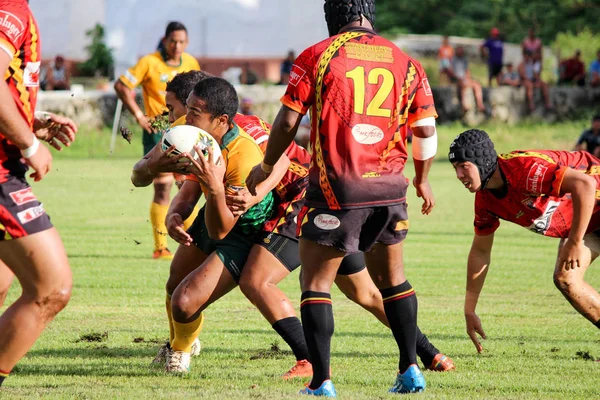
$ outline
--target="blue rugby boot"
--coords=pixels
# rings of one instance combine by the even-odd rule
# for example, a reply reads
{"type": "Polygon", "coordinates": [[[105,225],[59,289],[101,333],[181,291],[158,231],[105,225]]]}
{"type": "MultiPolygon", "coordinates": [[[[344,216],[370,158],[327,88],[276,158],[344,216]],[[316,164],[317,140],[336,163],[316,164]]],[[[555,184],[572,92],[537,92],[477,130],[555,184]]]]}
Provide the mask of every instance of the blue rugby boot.
{"type": "Polygon", "coordinates": [[[398,373],[396,381],[393,387],[388,391],[391,393],[397,393],[402,394],[422,392],[425,391],[426,383],[423,375],[417,365],[413,364],[402,374],[398,373]]]}
{"type": "Polygon", "coordinates": [[[336,392],[333,384],[331,380],[325,380],[318,389],[310,389],[308,385],[303,389],[299,392],[300,394],[317,396],[329,397],[336,398],[336,392]]]}

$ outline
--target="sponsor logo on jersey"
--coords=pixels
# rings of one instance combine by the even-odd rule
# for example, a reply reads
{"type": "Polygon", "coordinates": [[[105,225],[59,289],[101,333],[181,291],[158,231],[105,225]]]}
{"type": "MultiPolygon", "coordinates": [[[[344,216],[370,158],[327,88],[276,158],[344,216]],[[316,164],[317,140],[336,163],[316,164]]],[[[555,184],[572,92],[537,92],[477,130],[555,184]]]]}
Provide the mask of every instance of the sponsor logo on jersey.
{"type": "Polygon", "coordinates": [[[166,73],[162,73],[161,75],[160,73],[160,81],[164,83],[168,82],[170,79],[170,74],[166,73]]]}
{"type": "Polygon", "coordinates": [[[533,223],[529,228],[532,232],[540,234],[545,235],[550,226],[553,214],[559,208],[560,202],[553,201],[549,200],[545,210],[543,214],[535,220],[534,219],[533,223]]]}
{"type": "Polygon", "coordinates": [[[432,91],[428,78],[424,78],[421,82],[426,96],[432,96],[432,91]]]}
{"type": "Polygon", "coordinates": [[[538,163],[536,163],[531,167],[527,176],[526,185],[526,189],[531,193],[535,194],[539,194],[542,188],[542,183],[544,179],[546,171],[548,170],[548,167],[538,163]]]}
{"type": "Polygon", "coordinates": [[[17,217],[22,224],[25,224],[30,222],[36,219],[45,214],[45,211],[42,204],[37,205],[39,206],[32,207],[21,212],[17,213],[17,217]]]}
{"type": "Polygon", "coordinates": [[[362,178],[377,178],[381,176],[378,172],[368,172],[364,174],[363,173],[362,178]]]}
{"type": "Polygon", "coordinates": [[[356,124],[352,129],[352,134],[355,139],[358,143],[368,145],[377,143],[383,140],[384,136],[384,132],[378,127],[373,125],[367,124],[356,124]]]}
{"type": "Polygon", "coordinates": [[[297,86],[298,84],[306,74],[306,71],[300,67],[294,64],[292,67],[290,74],[289,80],[289,84],[294,85],[292,86],[297,86]]]}
{"type": "Polygon", "coordinates": [[[4,10],[0,10],[0,29],[13,43],[17,41],[25,31],[25,26],[21,20],[15,15],[11,13],[4,10]]]}
{"type": "Polygon", "coordinates": [[[27,62],[24,72],[23,80],[26,87],[39,87],[39,82],[40,68],[41,62],[27,62]]]}
{"type": "Polygon", "coordinates": [[[9,195],[13,201],[16,205],[22,205],[32,201],[36,201],[37,199],[35,195],[33,194],[32,189],[29,187],[24,189],[17,191],[9,193],[9,195]]]}
{"type": "Polygon", "coordinates": [[[336,217],[328,214],[318,214],[314,219],[314,224],[319,228],[325,230],[333,230],[338,228],[341,224],[340,220],[336,217]]]}

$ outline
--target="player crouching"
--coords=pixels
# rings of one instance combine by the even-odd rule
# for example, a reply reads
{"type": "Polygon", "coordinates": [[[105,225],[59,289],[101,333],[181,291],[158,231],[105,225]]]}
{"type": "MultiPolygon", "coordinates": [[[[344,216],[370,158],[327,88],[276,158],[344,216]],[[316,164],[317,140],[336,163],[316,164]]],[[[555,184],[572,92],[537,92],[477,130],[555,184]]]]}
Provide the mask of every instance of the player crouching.
{"type": "Polygon", "coordinates": [[[600,329],[600,294],[583,279],[588,268],[600,253],[600,206],[598,194],[600,187],[600,160],[583,151],[552,151],[548,150],[520,151],[497,155],[492,142],[485,131],[474,129],[460,134],[450,146],[449,158],[456,171],[456,176],[470,192],[475,193],[475,233],[468,259],[467,272],[467,286],[464,310],[468,334],[479,352],[483,350],[477,334],[485,338],[480,319],[475,312],[479,297],[489,268],[494,236],[501,219],[515,223],[541,235],[559,238],[559,249],[554,272],[554,284],[576,310],[600,329]]]}

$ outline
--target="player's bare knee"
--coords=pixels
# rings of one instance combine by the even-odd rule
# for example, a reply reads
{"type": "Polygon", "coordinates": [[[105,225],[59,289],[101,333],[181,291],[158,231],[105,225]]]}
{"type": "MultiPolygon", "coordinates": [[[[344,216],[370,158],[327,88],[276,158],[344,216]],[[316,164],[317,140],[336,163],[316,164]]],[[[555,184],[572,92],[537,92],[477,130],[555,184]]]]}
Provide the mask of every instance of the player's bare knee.
{"type": "Polygon", "coordinates": [[[40,315],[43,321],[50,321],[61,311],[66,307],[70,300],[71,296],[71,283],[60,285],[53,289],[49,294],[36,296],[34,300],[39,309],[40,315]]]}
{"type": "Polygon", "coordinates": [[[553,278],[554,283],[558,290],[564,294],[568,294],[571,290],[572,287],[575,282],[575,278],[574,274],[560,270],[562,271],[555,272],[553,278]]]}
{"type": "Polygon", "coordinates": [[[247,299],[254,303],[254,299],[258,296],[260,292],[260,288],[261,284],[252,278],[248,278],[242,277],[239,282],[239,287],[241,291],[247,299]]]}
{"type": "Polygon", "coordinates": [[[189,321],[193,314],[195,310],[192,310],[192,300],[190,296],[186,294],[176,293],[173,294],[171,300],[172,314],[174,319],[179,322],[183,323],[189,321]]]}

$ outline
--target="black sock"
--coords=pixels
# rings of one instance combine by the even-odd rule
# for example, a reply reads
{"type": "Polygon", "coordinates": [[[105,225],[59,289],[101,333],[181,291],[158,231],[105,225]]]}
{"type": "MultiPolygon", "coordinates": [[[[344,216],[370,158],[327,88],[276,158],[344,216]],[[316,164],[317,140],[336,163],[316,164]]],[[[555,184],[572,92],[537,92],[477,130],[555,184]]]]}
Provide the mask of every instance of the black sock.
{"type": "Polygon", "coordinates": [[[307,291],[302,293],[301,310],[301,314],[305,337],[308,348],[313,369],[313,377],[309,387],[316,390],[325,380],[330,379],[330,350],[331,340],[334,330],[334,321],[332,307],[331,297],[329,293],[307,291]]]}
{"type": "Polygon", "coordinates": [[[285,342],[289,345],[295,356],[297,361],[309,359],[308,347],[307,347],[303,329],[301,322],[297,317],[287,317],[289,318],[284,318],[277,321],[272,325],[273,329],[280,335],[285,342]]]}
{"type": "Polygon", "coordinates": [[[423,363],[426,369],[430,366],[433,361],[434,357],[440,352],[429,340],[420,330],[417,326],[417,335],[416,350],[417,354],[423,363]]]}
{"type": "Polygon", "coordinates": [[[0,371],[0,386],[1,388],[2,384],[6,378],[7,376],[8,378],[8,373],[3,373],[5,372],[0,371]]]}
{"type": "Polygon", "coordinates": [[[409,282],[405,281],[404,283],[394,287],[381,290],[386,315],[390,324],[391,329],[400,351],[399,372],[403,374],[411,364],[417,364],[416,353],[417,323],[417,313],[418,305],[416,295],[409,282]]]}
{"type": "Polygon", "coordinates": [[[600,329],[600,320],[598,320],[594,325],[600,329]]]}

